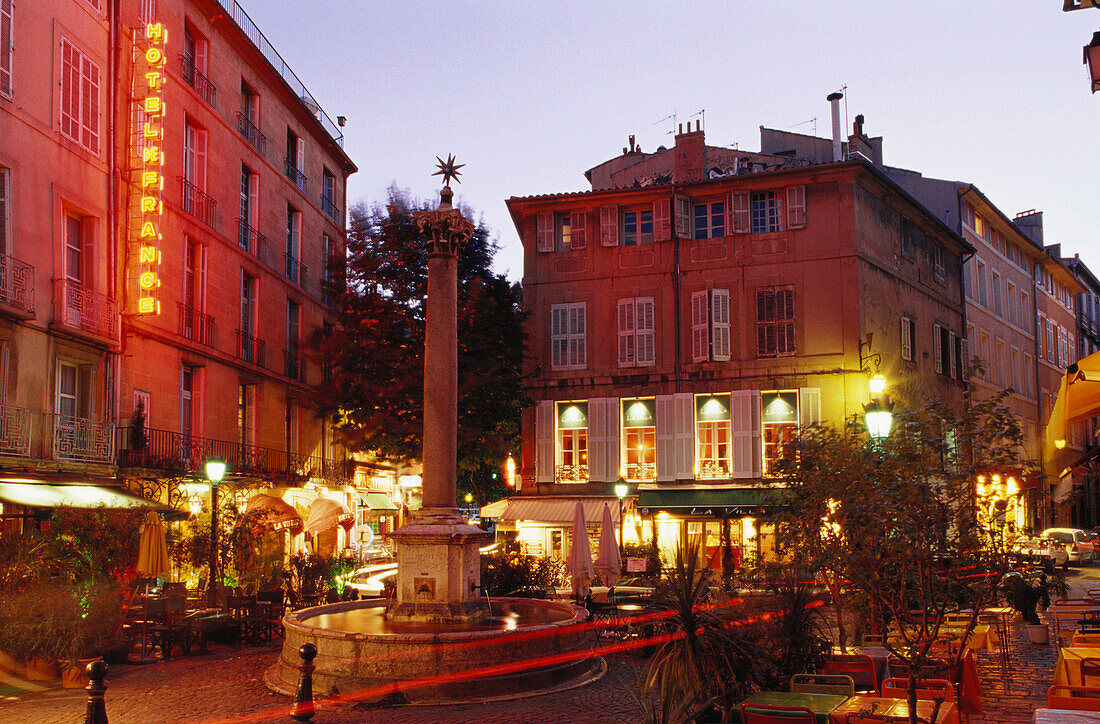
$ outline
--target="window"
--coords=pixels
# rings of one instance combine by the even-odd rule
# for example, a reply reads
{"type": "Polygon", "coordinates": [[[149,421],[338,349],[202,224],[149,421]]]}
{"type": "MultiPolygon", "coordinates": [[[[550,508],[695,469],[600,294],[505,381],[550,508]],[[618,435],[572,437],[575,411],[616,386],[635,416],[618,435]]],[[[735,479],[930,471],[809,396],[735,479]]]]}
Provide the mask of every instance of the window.
{"type": "Polygon", "coordinates": [[[725,202],[713,202],[708,204],[694,204],[694,239],[720,238],[725,236],[725,202]]]}
{"type": "Polygon", "coordinates": [[[77,366],[69,363],[59,362],[58,367],[56,404],[56,413],[63,416],[76,417],[78,409],[77,366]]]}
{"type": "Polygon", "coordinates": [[[618,306],[618,362],[620,367],[650,366],[654,364],[655,351],[654,308],[653,298],[619,299],[618,306]]]}
{"type": "Polygon", "coordinates": [[[623,213],[622,222],[622,246],[632,246],[653,243],[653,209],[627,211],[623,213]]]}
{"type": "Polygon", "coordinates": [[[101,11],[101,0],[85,0],[86,4],[88,5],[97,11],[101,11]]]}
{"type": "Polygon", "coordinates": [[[292,130],[288,128],[286,138],[285,172],[288,178],[300,189],[304,191],[306,186],[306,177],[303,172],[304,164],[304,140],[298,137],[292,130]]]}
{"type": "Polygon", "coordinates": [[[238,112],[238,130],[255,149],[262,155],[266,155],[267,145],[267,137],[259,131],[260,96],[242,79],[241,86],[240,108],[238,112]]]}
{"type": "Polygon", "coordinates": [[[0,95],[10,98],[13,92],[12,81],[13,39],[13,15],[12,0],[0,0],[0,95]]]}
{"type": "Polygon", "coordinates": [[[99,152],[99,122],[100,110],[99,97],[100,67],[63,37],[60,46],[61,58],[60,111],[60,133],[94,154],[99,152]]]}
{"type": "Polygon", "coordinates": [[[555,251],[567,251],[571,250],[571,218],[569,214],[565,213],[555,214],[555,251]]]}
{"type": "Polygon", "coordinates": [[[806,227],[806,212],[805,189],[805,185],[798,185],[786,188],[786,193],[788,224],[788,228],[793,229],[806,227]]]}
{"type": "Polygon", "coordinates": [[[140,411],[143,421],[143,426],[147,435],[150,429],[151,411],[151,392],[133,389],[133,414],[136,415],[140,411]]]}
{"type": "Polygon", "coordinates": [[[184,131],[184,179],[199,191],[206,191],[207,151],[207,137],[205,129],[196,126],[189,118],[185,120],[184,131]]]}
{"type": "Polygon", "coordinates": [[[260,255],[262,251],[258,248],[259,232],[253,227],[258,225],[258,185],[259,177],[249,167],[242,163],[241,167],[239,203],[238,236],[239,247],[246,251],[260,255]]]}
{"type": "Polygon", "coordinates": [[[764,473],[774,475],[776,464],[782,459],[798,429],[799,423],[798,415],[799,403],[797,390],[760,392],[764,473]]]}
{"type": "Polygon", "coordinates": [[[64,276],[66,280],[80,284],[84,281],[86,274],[85,268],[86,258],[84,251],[83,222],[81,218],[67,214],[64,218],[65,226],[64,242],[65,246],[64,265],[64,276]]]}
{"type": "Polygon", "coordinates": [[[332,219],[336,221],[338,214],[338,209],[335,203],[335,177],[327,168],[323,168],[322,173],[322,184],[321,199],[323,212],[332,219]]]}
{"type": "MultiPolygon", "coordinates": [[[[962,378],[962,370],[965,354],[962,344],[962,340],[953,332],[944,327],[934,323],[933,328],[933,343],[935,355],[936,373],[953,378],[962,378]]],[[[988,347],[988,335],[982,331],[981,335],[983,348],[981,356],[989,364],[988,347]]]]}
{"type": "Polygon", "coordinates": [[[195,412],[194,406],[195,398],[194,391],[195,369],[184,364],[181,369],[180,398],[180,433],[187,440],[193,433],[193,424],[195,412]]]}
{"type": "Polygon", "coordinates": [[[729,478],[732,470],[731,419],[731,396],[726,394],[696,396],[696,415],[697,465],[696,478],[701,479],[729,478]]]}
{"type": "Polygon", "coordinates": [[[181,56],[181,75],[186,83],[191,86],[212,106],[216,106],[216,88],[208,78],[208,41],[189,24],[185,24],[184,35],[183,52],[181,56]]]}
{"type": "Polygon", "coordinates": [[[757,321],[757,356],[763,357],[795,354],[795,329],[794,290],[792,286],[758,289],[756,295],[757,321]]]}
{"type": "Polygon", "coordinates": [[[1024,368],[1022,376],[1024,384],[1024,390],[1028,398],[1034,398],[1034,391],[1033,382],[1035,375],[1033,374],[1034,370],[1034,363],[1033,358],[1030,354],[1024,353],[1024,368]]]}
{"type": "Polygon", "coordinates": [[[691,296],[692,342],[692,362],[719,361],[726,361],[730,359],[730,322],[729,289],[712,289],[714,290],[695,292],[691,296]]]}
{"type": "Polygon", "coordinates": [[[777,195],[775,191],[757,191],[750,194],[750,206],[751,228],[752,233],[780,232],[777,195]]]}
{"type": "Polygon", "coordinates": [[[914,340],[915,334],[915,321],[907,317],[902,317],[901,322],[901,355],[903,360],[911,361],[915,360],[914,340]]]}
{"type": "Polygon", "coordinates": [[[0,167],[0,255],[11,254],[10,209],[10,172],[8,168],[0,167]]]}
{"type": "Polygon", "coordinates": [[[551,306],[551,370],[582,369],[586,366],[586,304],[582,303],[558,304],[551,306]]]}
{"type": "Polygon", "coordinates": [[[1008,322],[1014,325],[1018,324],[1016,311],[1017,295],[1015,285],[1010,281],[1006,281],[1006,285],[1004,298],[1005,304],[1005,314],[1008,322]]]}
{"type": "Polygon", "coordinates": [[[991,280],[992,311],[997,315],[1002,316],[1001,282],[1001,275],[997,272],[993,270],[991,280]]]}
{"type": "Polygon", "coordinates": [[[288,298],[286,306],[286,344],[285,375],[293,379],[301,379],[302,370],[299,354],[300,328],[300,304],[288,298]]]}
{"type": "Polygon", "coordinates": [[[1018,349],[1014,347],[1010,350],[1011,371],[1010,369],[1011,379],[1011,386],[1014,391],[1018,393],[1022,392],[1020,385],[1021,374],[1020,365],[1020,354],[1018,349]]]}
{"type": "Polygon", "coordinates": [[[327,304],[331,304],[334,298],[332,270],[333,258],[333,246],[331,237],[326,233],[322,233],[322,258],[321,281],[321,298],[323,303],[327,304]]]}
{"type": "Polygon", "coordinates": [[[588,481],[588,471],[587,402],[557,402],[557,462],[554,481],[561,483],[582,483],[588,481]]]}
{"type": "Polygon", "coordinates": [[[238,389],[238,443],[246,448],[255,445],[255,438],[256,386],[249,384],[239,384],[238,389]]]}
{"type": "Polygon", "coordinates": [[[621,403],[625,470],[625,479],[632,481],[654,481],[656,476],[655,401],[652,397],[641,399],[623,399],[621,403]]]}
{"type": "Polygon", "coordinates": [[[257,290],[257,278],[246,272],[242,272],[240,324],[239,337],[239,357],[243,360],[260,365],[260,351],[258,342],[256,338],[257,290]]]}
{"type": "Polygon", "coordinates": [[[988,300],[986,282],[986,266],[982,261],[977,261],[976,298],[982,306],[988,308],[988,300]]]}
{"type": "Polygon", "coordinates": [[[1008,385],[1008,372],[1006,369],[1004,342],[998,339],[995,345],[996,352],[995,357],[995,378],[999,386],[1004,387],[1008,385]]]}
{"type": "Polygon", "coordinates": [[[139,19],[142,24],[150,24],[155,22],[156,14],[156,0],[142,0],[139,9],[139,19]]]}
{"type": "Polygon", "coordinates": [[[301,283],[299,256],[300,248],[301,213],[288,203],[287,208],[286,229],[285,266],[286,278],[296,283],[301,283]]]}

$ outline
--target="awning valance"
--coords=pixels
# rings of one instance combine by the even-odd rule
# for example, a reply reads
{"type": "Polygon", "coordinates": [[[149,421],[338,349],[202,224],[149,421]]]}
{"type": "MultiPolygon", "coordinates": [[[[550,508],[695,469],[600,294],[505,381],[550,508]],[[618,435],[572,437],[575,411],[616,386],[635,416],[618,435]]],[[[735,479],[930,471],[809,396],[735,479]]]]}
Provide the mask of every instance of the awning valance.
{"type": "Polygon", "coordinates": [[[368,507],[371,511],[378,512],[397,512],[397,507],[386,495],[379,493],[361,493],[359,499],[361,507],[368,507]]]}
{"type": "Polygon", "coordinates": [[[512,499],[505,498],[481,507],[479,512],[482,519],[499,519],[510,503],[512,499]]]}
{"type": "Polygon", "coordinates": [[[247,503],[246,512],[254,514],[257,521],[277,531],[288,531],[295,533],[301,530],[303,523],[302,518],[292,506],[279,497],[263,493],[256,493],[247,503]]]}
{"type": "MultiPolygon", "coordinates": [[[[526,521],[560,524],[571,526],[578,498],[574,497],[564,498],[553,498],[534,496],[519,498],[510,498],[506,508],[499,518],[501,522],[526,521]]],[[[602,520],[603,507],[606,503],[611,511],[613,521],[617,524],[619,520],[619,502],[617,497],[586,497],[580,499],[583,505],[586,524],[599,524],[602,520]]]]}
{"type": "Polygon", "coordinates": [[[82,484],[58,484],[38,483],[31,480],[18,481],[10,480],[0,481],[0,502],[34,508],[72,507],[81,508],[91,508],[100,507],[117,509],[124,508],[145,508],[154,510],[172,517],[179,517],[183,514],[159,503],[141,498],[118,487],[82,484]]]}
{"type": "Polygon", "coordinates": [[[724,517],[753,517],[774,514],[785,508],[788,492],[781,488],[706,488],[651,489],[638,490],[637,509],[642,516],[662,511],[684,515],[724,517]]]}

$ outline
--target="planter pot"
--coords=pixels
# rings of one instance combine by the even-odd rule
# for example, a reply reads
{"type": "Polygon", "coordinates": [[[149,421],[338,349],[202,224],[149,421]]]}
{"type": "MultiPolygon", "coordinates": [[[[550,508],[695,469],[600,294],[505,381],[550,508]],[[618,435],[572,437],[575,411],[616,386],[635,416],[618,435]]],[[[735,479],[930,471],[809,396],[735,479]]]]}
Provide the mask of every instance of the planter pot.
{"type": "Polygon", "coordinates": [[[1031,643],[1036,644],[1049,644],[1049,627],[1045,624],[1040,624],[1036,625],[1030,624],[1025,624],[1028,637],[1031,643]]]}
{"type": "Polygon", "coordinates": [[[25,663],[0,650],[0,671],[5,671],[17,677],[24,678],[26,675],[26,667],[25,663]]]}
{"type": "Polygon", "coordinates": [[[83,688],[88,685],[89,680],[85,672],[87,665],[95,661],[99,661],[102,657],[95,657],[87,659],[79,659],[76,665],[70,665],[64,662],[58,662],[61,669],[61,683],[63,688],[83,688]]]}
{"type": "Polygon", "coordinates": [[[30,681],[52,681],[57,679],[60,675],[60,666],[56,659],[49,659],[35,656],[31,656],[26,663],[26,678],[30,681]]]}

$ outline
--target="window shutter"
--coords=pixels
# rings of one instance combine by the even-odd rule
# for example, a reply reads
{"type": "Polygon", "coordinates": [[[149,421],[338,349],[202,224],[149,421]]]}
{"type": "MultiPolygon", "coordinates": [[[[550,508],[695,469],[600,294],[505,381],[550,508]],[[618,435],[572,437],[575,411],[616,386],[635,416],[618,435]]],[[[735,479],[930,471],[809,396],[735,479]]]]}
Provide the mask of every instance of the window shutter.
{"type": "Polygon", "coordinates": [[[619,299],[618,304],[618,363],[620,367],[636,366],[635,354],[635,308],[634,299],[619,299]]]}
{"type": "Polygon", "coordinates": [[[195,185],[200,189],[205,191],[207,188],[207,134],[206,130],[196,128],[194,141],[195,145],[195,185]]]}
{"type": "Polygon", "coordinates": [[[551,323],[550,327],[551,343],[551,368],[556,369],[563,366],[567,357],[567,336],[565,331],[568,320],[568,309],[562,306],[555,305],[551,307],[551,323]]]}
{"type": "Polygon", "coordinates": [[[911,361],[913,359],[912,350],[912,342],[910,322],[908,318],[902,317],[900,324],[901,328],[901,349],[902,359],[911,361]]]}
{"type": "Polygon", "coordinates": [[[788,219],[788,228],[793,229],[806,227],[805,185],[798,185],[786,188],[787,209],[788,219]]]}
{"type": "Polygon", "coordinates": [[[742,390],[731,393],[731,417],[733,462],[731,478],[756,478],[761,476],[761,459],[760,398],[758,390],[742,390]]]}
{"type": "Polygon", "coordinates": [[[689,239],[693,237],[692,228],[692,213],[691,200],[687,197],[677,195],[675,198],[676,206],[676,234],[679,239],[689,239]]]}
{"type": "Polygon", "coordinates": [[[704,362],[709,360],[709,332],[708,293],[704,291],[692,293],[690,298],[691,314],[692,362],[704,362]]]}
{"type": "Polygon", "coordinates": [[[733,218],[732,229],[734,233],[749,233],[750,229],[749,196],[747,191],[738,191],[732,193],[730,203],[733,212],[733,218]]]}
{"type": "Polygon", "coordinates": [[[0,0],[0,94],[7,95],[12,92],[11,74],[12,66],[12,47],[11,43],[12,33],[12,7],[11,0],[0,0]]]}
{"type": "Polygon", "coordinates": [[[933,343],[935,355],[935,368],[937,373],[942,374],[943,370],[943,353],[941,341],[941,327],[935,323],[933,331],[933,343]]]}
{"type": "Polygon", "coordinates": [[[656,400],[656,473],[658,482],[670,482],[676,480],[675,449],[675,398],[671,395],[657,395],[656,400]]]}
{"type": "MultiPolygon", "coordinates": [[[[306,165],[305,154],[305,141],[303,137],[297,137],[297,169],[305,174],[306,165]]],[[[303,182],[303,189],[305,188],[303,182]]]]}
{"type": "Polygon", "coordinates": [[[569,365],[574,367],[583,368],[586,364],[586,307],[584,303],[570,305],[569,312],[570,333],[569,342],[569,365]]]}
{"type": "Polygon", "coordinates": [[[542,252],[552,252],[554,249],[554,216],[552,211],[539,211],[536,216],[537,224],[536,228],[537,246],[537,251],[542,252]]]}
{"type": "Polygon", "coordinates": [[[600,237],[601,245],[607,247],[613,247],[618,245],[618,207],[614,205],[606,205],[600,207],[600,237]]]}
{"type": "MultiPolygon", "coordinates": [[[[208,44],[205,39],[196,38],[195,43],[195,51],[194,66],[196,70],[205,76],[208,75],[207,58],[208,44]]],[[[299,159],[301,159],[301,148],[299,148],[299,159]]]]}
{"type": "Polygon", "coordinates": [[[638,366],[652,366],[655,362],[655,331],[654,302],[653,298],[638,298],[635,305],[636,317],[636,360],[638,366]]]}
{"type": "Polygon", "coordinates": [[[821,395],[820,388],[808,387],[799,389],[799,403],[800,423],[802,427],[821,422],[821,395]]]}
{"type": "Polygon", "coordinates": [[[675,480],[694,480],[695,445],[694,397],[691,393],[678,393],[674,395],[675,417],[675,480]]]}
{"type": "Polygon", "coordinates": [[[570,247],[574,250],[583,249],[586,247],[587,237],[586,233],[587,227],[588,211],[575,211],[571,214],[570,235],[570,247]]]}
{"type": "Polygon", "coordinates": [[[730,357],[730,326],[729,289],[713,289],[711,295],[712,357],[715,361],[728,361],[730,357]]]}
{"type": "Polygon", "coordinates": [[[87,290],[97,290],[99,281],[97,272],[98,258],[96,251],[96,223],[93,217],[85,217],[80,221],[81,245],[82,249],[81,254],[81,283],[87,290]]]}
{"type": "Polygon", "coordinates": [[[554,482],[556,426],[555,428],[554,401],[544,400],[539,402],[536,411],[535,428],[536,444],[535,467],[536,483],[550,483],[554,482]]]}
{"type": "Polygon", "coordinates": [[[956,343],[957,337],[953,332],[949,332],[947,343],[949,364],[944,373],[950,377],[956,377],[961,379],[961,371],[958,359],[958,348],[956,343]]]}
{"type": "Polygon", "coordinates": [[[588,478],[589,482],[602,482],[607,481],[608,456],[607,451],[607,417],[605,404],[606,398],[589,398],[588,403],[588,478]]]}
{"type": "Polygon", "coordinates": [[[653,202],[654,237],[654,241],[658,243],[669,241],[671,236],[669,213],[669,201],[666,199],[660,199],[653,202]]]}
{"type": "Polygon", "coordinates": [[[60,43],[61,53],[60,115],[59,124],[61,133],[66,136],[76,141],[80,140],[78,120],[79,116],[79,106],[78,97],[80,69],[76,50],[66,39],[62,38],[60,43]]]}

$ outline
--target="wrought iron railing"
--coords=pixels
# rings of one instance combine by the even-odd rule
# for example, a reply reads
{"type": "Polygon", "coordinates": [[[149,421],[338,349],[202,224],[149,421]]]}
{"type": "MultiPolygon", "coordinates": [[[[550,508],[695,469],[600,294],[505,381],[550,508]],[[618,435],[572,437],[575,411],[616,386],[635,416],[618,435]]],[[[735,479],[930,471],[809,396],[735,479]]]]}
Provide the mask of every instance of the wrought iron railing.
{"type": "Polygon", "coordinates": [[[329,197],[323,194],[321,195],[321,203],[323,212],[333,220],[337,222],[339,211],[333,200],[329,197]]]}
{"type": "Polygon", "coordinates": [[[217,201],[184,176],[178,176],[181,186],[181,206],[184,211],[196,217],[213,230],[218,231],[217,201]]]}
{"type": "Polygon", "coordinates": [[[302,356],[300,350],[296,349],[284,349],[284,367],[285,375],[292,379],[301,381],[304,380],[304,366],[302,356]]]}
{"type": "Polygon", "coordinates": [[[216,347],[216,323],[213,317],[183,303],[177,302],[179,325],[178,333],[188,339],[210,347],[216,347]]]}
{"type": "Polygon", "coordinates": [[[265,354],[265,342],[238,329],[236,330],[237,340],[237,356],[244,361],[263,367],[265,354]]]}
{"type": "Polygon", "coordinates": [[[700,463],[697,475],[697,479],[725,479],[730,477],[730,472],[727,463],[715,461],[704,461],[700,463]]]}
{"type": "Polygon", "coordinates": [[[10,256],[0,254],[0,303],[33,315],[35,311],[34,302],[34,267],[10,256]]]}
{"type": "Polygon", "coordinates": [[[180,57],[180,74],[187,83],[192,86],[207,103],[213,107],[217,108],[217,88],[205,75],[196,69],[193,58],[181,53],[180,57]]]}
{"type": "Polygon", "coordinates": [[[240,248],[254,255],[258,258],[262,259],[265,253],[266,247],[266,238],[260,231],[248,224],[247,220],[237,216],[238,234],[238,241],[240,248]]]}
{"type": "Polygon", "coordinates": [[[652,463],[628,463],[626,467],[626,479],[636,481],[652,481],[656,479],[656,466],[652,463]]]}
{"type": "Polygon", "coordinates": [[[55,280],[55,320],[66,327],[98,336],[116,342],[119,338],[119,310],[116,302],[109,297],[100,294],[70,280],[55,280]]]}
{"type": "Polygon", "coordinates": [[[286,278],[298,285],[302,285],[306,276],[307,268],[294,256],[284,251],[284,265],[286,278]]]}
{"type": "Polygon", "coordinates": [[[555,483],[587,483],[589,479],[588,465],[558,465],[555,469],[555,483]]]}
{"type": "Polygon", "coordinates": [[[267,138],[242,111],[237,111],[238,125],[238,130],[260,154],[266,157],[267,149],[267,138]]]}
{"type": "Polygon", "coordinates": [[[186,472],[202,471],[205,461],[211,458],[224,459],[230,472],[264,476],[282,480],[301,482],[313,478],[321,478],[331,484],[347,484],[350,480],[348,461],[314,456],[307,456],[283,450],[203,437],[174,431],[149,428],[134,436],[132,425],[118,425],[115,434],[118,449],[117,462],[120,467],[186,472]]]}
{"type": "Polygon", "coordinates": [[[4,405],[0,407],[0,454],[19,455],[25,457],[30,457],[31,428],[32,416],[30,410],[17,407],[4,405]]]}
{"type": "Polygon", "coordinates": [[[295,161],[288,157],[284,157],[285,173],[288,178],[298,188],[304,192],[307,185],[307,178],[303,172],[298,168],[295,161]]]}
{"type": "Polygon", "coordinates": [[[47,429],[51,430],[53,458],[59,460],[110,463],[114,461],[114,432],[112,424],[75,416],[56,414],[47,414],[47,429]]]}

